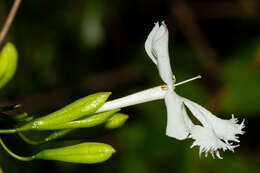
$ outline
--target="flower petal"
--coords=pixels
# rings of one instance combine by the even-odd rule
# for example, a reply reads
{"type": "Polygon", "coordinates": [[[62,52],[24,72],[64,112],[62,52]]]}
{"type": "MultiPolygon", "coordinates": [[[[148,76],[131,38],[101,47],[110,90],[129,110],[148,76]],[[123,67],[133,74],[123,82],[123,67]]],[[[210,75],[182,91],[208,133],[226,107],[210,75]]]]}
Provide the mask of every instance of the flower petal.
{"type": "Polygon", "coordinates": [[[189,132],[190,132],[194,125],[187,113],[185,107],[183,103],[182,108],[183,106],[182,112],[184,120],[184,121],[189,132]]]}
{"type": "Polygon", "coordinates": [[[233,151],[233,149],[237,146],[232,146],[231,144],[227,143],[224,142],[220,140],[212,129],[205,127],[203,127],[199,125],[195,125],[192,129],[189,137],[195,140],[193,144],[192,143],[191,148],[195,146],[199,146],[200,150],[199,153],[201,157],[201,155],[204,151],[207,158],[208,153],[211,153],[214,159],[214,153],[219,159],[223,159],[222,158],[220,155],[218,150],[221,149],[224,151],[226,150],[230,150],[233,151]]]}
{"type": "Polygon", "coordinates": [[[169,90],[165,97],[165,102],[167,109],[167,122],[166,135],[181,140],[186,139],[189,133],[189,131],[184,119],[183,112],[184,111],[185,111],[184,105],[181,99],[174,91],[169,89],[169,90]]]}
{"type": "Polygon", "coordinates": [[[185,98],[182,98],[184,103],[189,109],[196,118],[201,122],[203,126],[210,128],[211,128],[211,124],[208,123],[206,118],[205,118],[203,113],[202,113],[200,109],[193,104],[194,102],[191,101],[185,98]]]}
{"type": "Polygon", "coordinates": [[[175,81],[175,78],[172,72],[170,63],[168,45],[168,41],[169,35],[167,27],[163,22],[162,25],[161,25],[153,39],[152,44],[152,48],[153,56],[154,54],[157,58],[157,66],[161,77],[164,82],[169,85],[172,86],[175,81]]]}
{"type": "Polygon", "coordinates": [[[153,55],[152,50],[152,43],[153,39],[159,28],[159,24],[160,23],[156,22],[154,27],[148,36],[145,43],[145,48],[146,52],[148,55],[157,66],[157,58],[153,55]]]}
{"type": "Polygon", "coordinates": [[[236,136],[236,135],[240,134],[240,135],[244,134],[244,131],[241,130],[245,127],[244,123],[244,119],[241,124],[237,124],[238,122],[238,121],[232,114],[232,118],[229,120],[224,120],[217,117],[210,112],[206,109],[200,105],[194,102],[190,101],[189,101],[192,105],[202,113],[206,120],[206,121],[210,123],[212,128],[213,128],[218,137],[226,141],[226,142],[231,141],[239,142],[238,138],[240,137],[236,136]]]}

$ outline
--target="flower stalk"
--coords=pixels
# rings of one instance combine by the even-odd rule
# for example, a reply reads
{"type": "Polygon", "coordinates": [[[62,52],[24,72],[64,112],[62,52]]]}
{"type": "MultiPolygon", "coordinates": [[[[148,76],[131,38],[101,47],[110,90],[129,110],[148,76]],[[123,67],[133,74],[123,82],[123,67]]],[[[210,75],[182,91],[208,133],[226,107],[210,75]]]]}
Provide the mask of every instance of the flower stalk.
{"type": "Polygon", "coordinates": [[[2,139],[0,137],[0,144],[9,155],[18,160],[23,161],[31,161],[35,159],[35,156],[31,156],[27,157],[20,156],[14,153],[8,148],[7,147],[4,143],[2,139]]]}

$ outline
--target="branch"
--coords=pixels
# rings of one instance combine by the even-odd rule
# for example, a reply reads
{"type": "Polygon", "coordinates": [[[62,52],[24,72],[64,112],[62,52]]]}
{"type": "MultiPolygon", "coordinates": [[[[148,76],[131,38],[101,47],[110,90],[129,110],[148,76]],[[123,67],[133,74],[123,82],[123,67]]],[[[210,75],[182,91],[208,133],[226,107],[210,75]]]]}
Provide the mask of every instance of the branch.
{"type": "Polygon", "coordinates": [[[3,27],[1,32],[0,33],[0,44],[1,44],[7,33],[12,23],[18,9],[21,2],[21,0],[14,0],[14,2],[9,14],[3,27]]]}

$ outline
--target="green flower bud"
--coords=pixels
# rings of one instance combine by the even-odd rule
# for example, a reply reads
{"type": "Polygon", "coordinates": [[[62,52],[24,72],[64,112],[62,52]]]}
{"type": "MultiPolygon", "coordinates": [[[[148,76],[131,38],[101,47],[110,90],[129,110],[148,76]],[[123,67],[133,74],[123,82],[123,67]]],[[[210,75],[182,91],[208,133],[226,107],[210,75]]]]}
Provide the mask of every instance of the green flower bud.
{"type": "Polygon", "coordinates": [[[42,151],[33,157],[37,159],[52,160],[75,163],[83,163],[90,164],[97,163],[105,161],[110,158],[113,153],[115,153],[115,149],[111,146],[107,144],[101,143],[94,143],[91,142],[87,143],[83,143],[71,146],[54,149],[47,149],[42,151]]]}
{"type": "Polygon", "coordinates": [[[51,141],[66,135],[72,131],[76,129],[66,129],[62,130],[56,131],[47,136],[44,140],[44,142],[46,142],[51,141]]]}
{"type": "Polygon", "coordinates": [[[93,94],[80,99],[72,103],[57,111],[45,116],[32,121],[17,129],[17,131],[36,130],[48,130],[52,128],[53,126],[58,125],[78,119],[82,117],[96,112],[97,109],[103,105],[111,93],[112,92],[101,92],[99,93],[93,94]]]}
{"type": "Polygon", "coordinates": [[[95,114],[91,116],[80,120],[68,122],[60,124],[58,124],[48,127],[48,130],[64,129],[81,128],[93,127],[103,123],[114,114],[120,110],[121,109],[115,109],[113,110],[104,112],[95,114]]]}
{"type": "Polygon", "coordinates": [[[17,67],[18,55],[17,51],[15,47],[12,43],[7,43],[3,48],[1,52],[0,53],[0,88],[4,87],[9,81],[13,76],[15,72],[17,67]]]}
{"type": "Polygon", "coordinates": [[[24,122],[28,122],[32,120],[33,118],[34,117],[27,114],[29,113],[24,112],[24,113],[13,116],[13,118],[15,121],[24,122]]]}
{"type": "Polygon", "coordinates": [[[129,117],[128,115],[121,113],[117,113],[115,114],[110,118],[108,120],[105,125],[106,128],[110,129],[114,129],[119,127],[123,125],[129,117]]]}
{"type": "Polygon", "coordinates": [[[6,51],[7,53],[6,49],[2,49],[2,51],[0,53],[0,79],[2,79],[4,75],[5,74],[7,69],[8,69],[8,62],[9,64],[8,56],[5,54],[7,54],[6,51]]]}

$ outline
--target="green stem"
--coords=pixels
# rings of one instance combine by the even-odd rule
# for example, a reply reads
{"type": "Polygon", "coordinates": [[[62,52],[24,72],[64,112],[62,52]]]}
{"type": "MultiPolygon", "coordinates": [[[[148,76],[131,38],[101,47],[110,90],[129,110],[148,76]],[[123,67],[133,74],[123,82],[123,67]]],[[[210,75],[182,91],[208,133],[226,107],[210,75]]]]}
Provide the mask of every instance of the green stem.
{"type": "Polygon", "coordinates": [[[6,134],[13,133],[17,133],[17,129],[0,129],[0,134],[6,134]]]}
{"type": "Polygon", "coordinates": [[[66,135],[72,131],[76,130],[74,129],[66,129],[62,130],[56,131],[52,133],[43,139],[38,141],[33,140],[24,135],[21,131],[18,131],[18,134],[21,138],[23,140],[29,144],[36,145],[37,145],[41,144],[46,143],[59,138],[65,135],[66,135]]]}
{"type": "Polygon", "coordinates": [[[35,156],[24,157],[20,156],[19,156],[15,154],[7,148],[5,144],[4,143],[0,137],[0,143],[1,145],[8,154],[12,156],[12,157],[21,161],[31,161],[35,159],[35,156]]]}
{"type": "Polygon", "coordinates": [[[42,144],[46,142],[45,140],[39,141],[32,140],[25,136],[22,132],[18,132],[18,134],[21,138],[23,140],[29,144],[33,145],[37,145],[42,144]]]}

